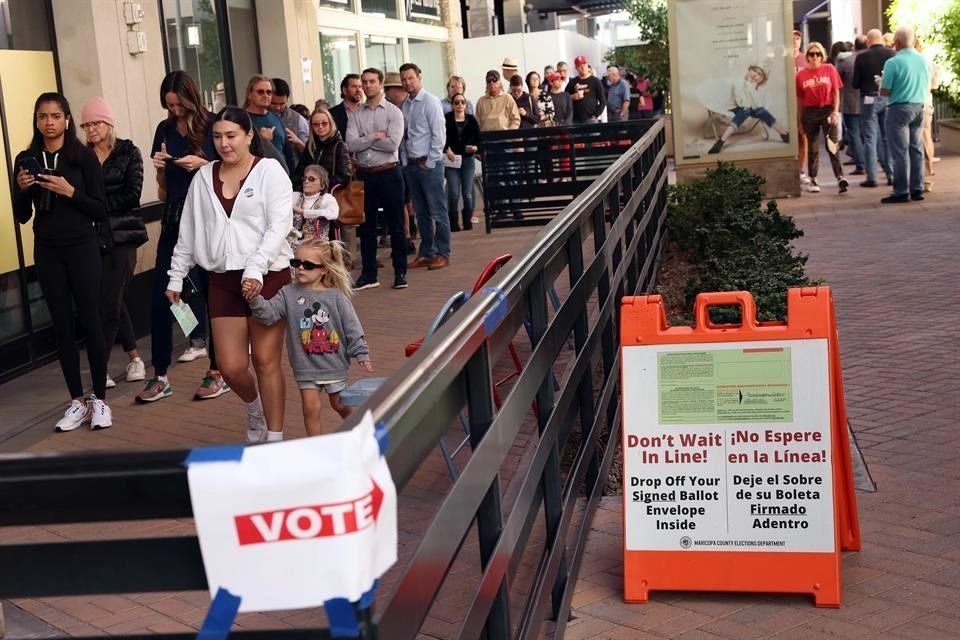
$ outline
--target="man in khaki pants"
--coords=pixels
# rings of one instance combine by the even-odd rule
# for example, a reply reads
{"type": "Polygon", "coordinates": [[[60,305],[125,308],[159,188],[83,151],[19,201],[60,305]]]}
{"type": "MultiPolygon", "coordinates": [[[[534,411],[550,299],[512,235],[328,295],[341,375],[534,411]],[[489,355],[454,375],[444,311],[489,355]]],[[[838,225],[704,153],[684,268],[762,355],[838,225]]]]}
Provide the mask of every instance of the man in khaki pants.
{"type": "MultiPolygon", "coordinates": [[[[924,116],[922,136],[922,141],[924,149],[924,162],[925,166],[924,177],[924,191],[929,192],[933,190],[933,166],[935,155],[935,150],[932,130],[934,106],[932,90],[938,86],[940,81],[939,70],[931,58],[926,58],[931,69],[930,78],[930,85],[926,94],[924,106],[924,116]]],[[[924,54],[924,43],[918,38],[915,43],[915,47],[918,52],[924,54]]]]}

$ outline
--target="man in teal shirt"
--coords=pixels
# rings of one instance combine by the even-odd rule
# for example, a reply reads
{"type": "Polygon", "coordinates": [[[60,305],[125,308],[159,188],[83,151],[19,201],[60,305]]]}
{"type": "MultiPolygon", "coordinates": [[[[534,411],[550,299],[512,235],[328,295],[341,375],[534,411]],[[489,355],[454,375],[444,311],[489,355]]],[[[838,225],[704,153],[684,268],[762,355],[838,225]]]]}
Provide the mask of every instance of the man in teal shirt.
{"type": "Polygon", "coordinates": [[[901,27],[896,30],[894,46],[898,53],[884,64],[879,94],[887,97],[886,132],[893,173],[894,190],[891,195],[882,199],[881,203],[902,203],[911,200],[923,200],[924,153],[922,143],[923,112],[926,91],[930,81],[930,68],[924,57],[914,49],[914,31],[908,27],[901,27]]]}

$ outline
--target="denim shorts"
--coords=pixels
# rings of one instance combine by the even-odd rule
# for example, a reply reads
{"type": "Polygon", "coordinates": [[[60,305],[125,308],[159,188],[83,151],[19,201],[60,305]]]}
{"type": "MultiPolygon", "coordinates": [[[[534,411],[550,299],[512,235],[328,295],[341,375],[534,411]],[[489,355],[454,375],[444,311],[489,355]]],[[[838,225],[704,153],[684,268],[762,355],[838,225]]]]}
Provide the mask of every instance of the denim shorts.
{"type": "Polygon", "coordinates": [[[298,380],[298,389],[305,390],[315,389],[327,394],[330,395],[341,392],[347,388],[347,381],[345,380],[331,382],[327,381],[302,381],[298,380]]]}

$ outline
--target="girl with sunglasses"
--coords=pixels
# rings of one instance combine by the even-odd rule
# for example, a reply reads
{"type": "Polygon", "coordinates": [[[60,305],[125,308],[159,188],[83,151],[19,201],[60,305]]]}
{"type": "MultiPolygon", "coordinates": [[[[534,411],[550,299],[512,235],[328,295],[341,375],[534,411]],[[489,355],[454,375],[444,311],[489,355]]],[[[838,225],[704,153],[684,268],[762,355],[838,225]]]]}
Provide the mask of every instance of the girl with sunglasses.
{"type": "Polygon", "coordinates": [[[296,273],[294,282],[285,286],[269,301],[258,295],[249,300],[254,319],[266,325],[275,325],[286,318],[287,348],[291,366],[300,389],[305,427],[309,436],[333,433],[335,425],[324,426],[321,420],[322,394],[326,394],[331,407],[345,419],[352,411],[340,401],[340,393],[346,388],[351,357],[366,371],[374,372],[362,327],[350,299],[353,294],[350,274],[344,264],[350,260],[341,243],[312,238],[297,246],[295,257],[290,262],[296,273]]]}

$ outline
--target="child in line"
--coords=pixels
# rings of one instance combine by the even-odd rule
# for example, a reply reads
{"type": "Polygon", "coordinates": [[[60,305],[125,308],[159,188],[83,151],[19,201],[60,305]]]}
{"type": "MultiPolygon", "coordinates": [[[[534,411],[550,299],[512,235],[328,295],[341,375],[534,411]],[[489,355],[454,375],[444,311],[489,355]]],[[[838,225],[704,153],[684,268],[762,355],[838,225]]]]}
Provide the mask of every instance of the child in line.
{"type": "Polygon", "coordinates": [[[764,87],[768,80],[768,75],[765,69],[757,65],[750,65],[742,81],[735,83],[732,88],[732,96],[735,107],[731,111],[733,115],[730,123],[721,136],[709,150],[709,154],[715,154],[720,152],[726,142],[745,121],[751,117],[757,118],[767,126],[773,128],[780,136],[782,142],[789,143],[789,131],[765,108],[766,96],[766,91],[764,87]]]}
{"type": "Polygon", "coordinates": [[[304,170],[302,193],[293,192],[293,218],[292,229],[288,237],[288,241],[294,250],[304,240],[314,238],[325,240],[337,239],[336,234],[331,234],[331,228],[339,215],[339,207],[335,198],[328,193],[329,177],[327,171],[319,165],[309,165],[304,170]]]}
{"type": "MultiPolygon", "coordinates": [[[[258,295],[250,301],[253,318],[264,324],[271,325],[287,318],[287,347],[291,365],[301,393],[305,426],[309,437],[333,432],[333,425],[325,427],[321,424],[322,393],[327,393],[331,407],[345,419],[352,410],[341,403],[340,394],[347,386],[350,359],[354,358],[368,373],[373,371],[363,330],[350,299],[353,294],[350,275],[345,266],[345,251],[341,242],[309,238],[300,243],[290,264],[296,270],[295,281],[285,286],[272,298],[267,300],[258,295]]],[[[282,440],[282,432],[269,432],[268,440],[282,440]]]]}

